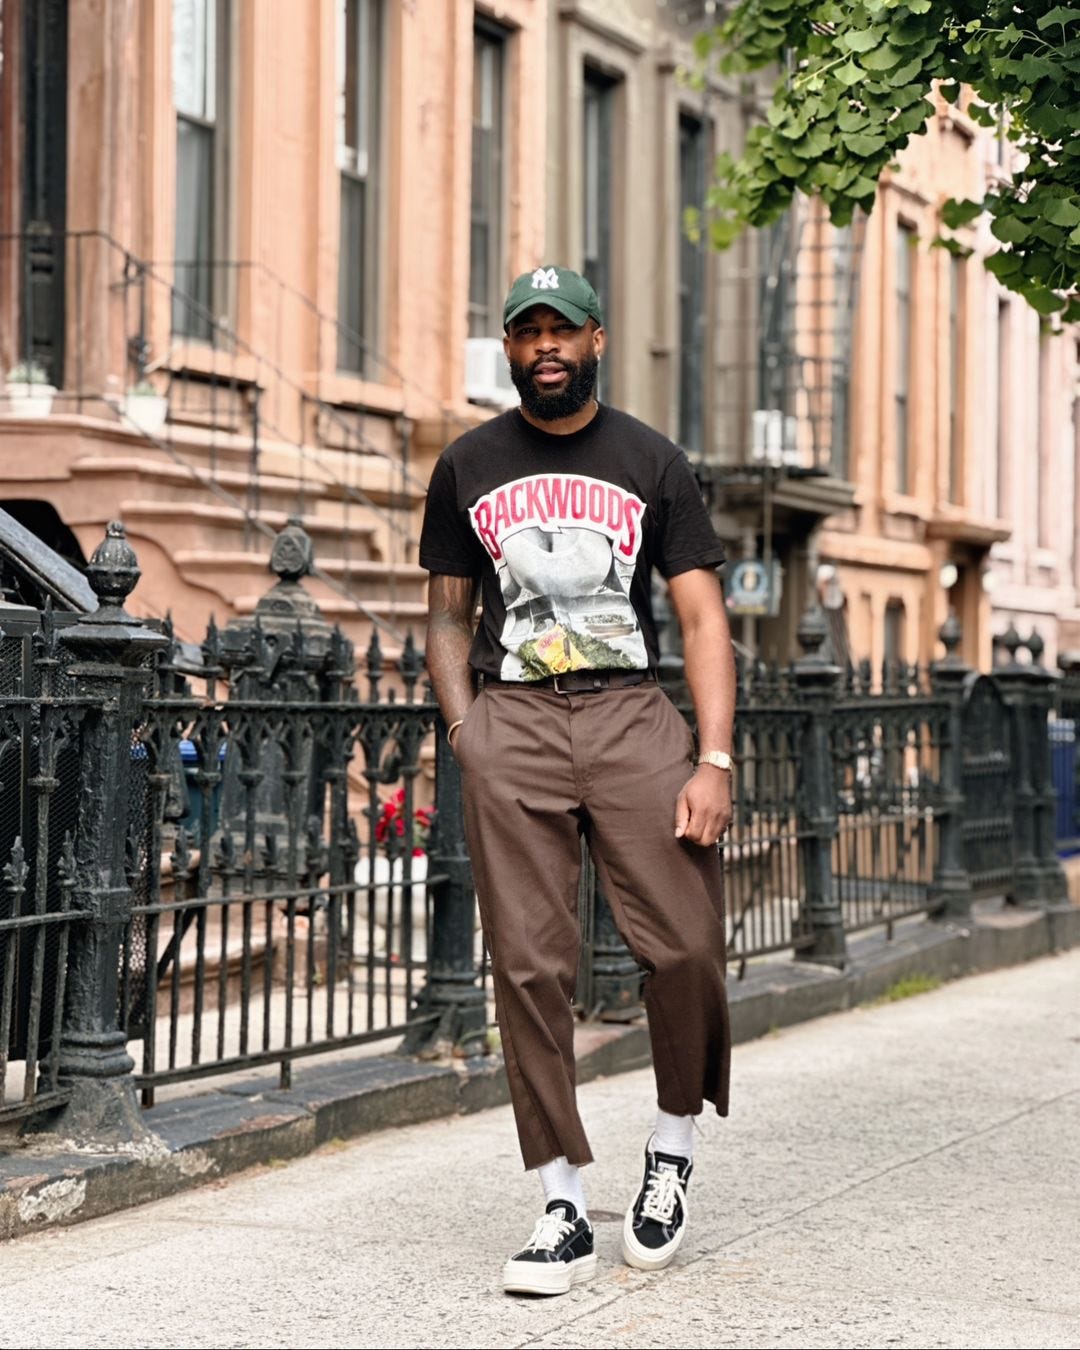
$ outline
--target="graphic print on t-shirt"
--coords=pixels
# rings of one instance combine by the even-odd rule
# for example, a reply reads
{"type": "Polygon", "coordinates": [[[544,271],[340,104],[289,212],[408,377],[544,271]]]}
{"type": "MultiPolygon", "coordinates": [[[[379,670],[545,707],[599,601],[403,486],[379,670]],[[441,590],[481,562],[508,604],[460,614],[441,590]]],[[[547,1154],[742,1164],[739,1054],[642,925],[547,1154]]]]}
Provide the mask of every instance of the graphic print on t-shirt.
{"type": "Polygon", "coordinates": [[[643,500],[612,483],[581,475],[549,473],[519,478],[484,495],[468,510],[474,531],[493,562],[507,614],[500,640],[505,651],[500,678],[527,681],[576,669],[647,669],[648,662],[644,640],[629,594],[642,536],[643,500]]]}

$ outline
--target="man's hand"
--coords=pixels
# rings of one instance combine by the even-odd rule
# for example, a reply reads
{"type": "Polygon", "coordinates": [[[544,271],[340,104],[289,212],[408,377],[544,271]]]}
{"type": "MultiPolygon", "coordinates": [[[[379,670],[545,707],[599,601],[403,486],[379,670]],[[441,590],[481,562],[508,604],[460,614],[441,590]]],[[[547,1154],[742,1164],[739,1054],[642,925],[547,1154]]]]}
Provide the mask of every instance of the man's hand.
{"type": "Polygon", "coordinates": [[[702,764],[678,795],[675,816],[675,836],[699,845],[715,845],[730,825],[732,818],[732,785],[730,771],[702,764]]]}

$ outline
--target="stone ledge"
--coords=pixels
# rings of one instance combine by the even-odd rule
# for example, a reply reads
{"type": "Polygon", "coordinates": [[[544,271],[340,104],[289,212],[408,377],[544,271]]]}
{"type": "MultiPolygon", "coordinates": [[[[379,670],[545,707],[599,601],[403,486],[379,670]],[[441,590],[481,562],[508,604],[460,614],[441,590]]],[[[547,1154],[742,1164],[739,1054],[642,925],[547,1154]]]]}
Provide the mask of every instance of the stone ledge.
{"type": "MultiPolygon", "coordinates": [[[[275,1074],[258,1075],[239,1085],[170,1101],[143,1113],[151,1138],[107,1152],[79,1149],[47,1135],[33,1136],[28,1144],[0,1153],[0,1239],[69,1224],[156,1199],[250,1168],[304,1155],[330,1141],[503,1104],[509,1100],[506,1072],[499,1055],[447,1062],[424,1062],[390,1055],[297,1066],[291,1090],[280,1090],[275,1074]]],[[[910,922],[890,940],[881,934],[857,935],[849,941],[849,966],[843,971],[802,961],[767,961],[749,965],[745,979],[729,983],[733,1036],[738,1044],[775,1030],[878,998],[901,978],[924,974],[946,980],[1023,962],[1080,944],[1080,909],[1063,905],[1049,910],[990,909],[963,923],[910,922]]],[[[643,1019],[630,1024],[580,1024],[575,1033],[579,1082],[647,1066],[650,1061],[649,1030],[643,1019]]]]}

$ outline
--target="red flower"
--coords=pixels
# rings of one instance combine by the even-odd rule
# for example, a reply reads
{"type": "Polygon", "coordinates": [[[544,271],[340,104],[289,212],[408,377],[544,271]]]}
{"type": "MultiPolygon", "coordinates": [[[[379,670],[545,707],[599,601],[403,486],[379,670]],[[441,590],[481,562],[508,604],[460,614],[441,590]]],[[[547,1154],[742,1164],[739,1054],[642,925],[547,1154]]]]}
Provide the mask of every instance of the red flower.
{"type": "Polygon", "coordinates": [[[425,844],[435,816],[434,808],[428,807],[418,807],[413,812],[412,830],[407,830],[405,810],[406,791],[400,787],[388,800],[384,801],[374,827],[374,838],[377,844],[386,844],[392,829],[394,837],[407,841],[414,857],[424,856],[426,852],[425,844]]]}

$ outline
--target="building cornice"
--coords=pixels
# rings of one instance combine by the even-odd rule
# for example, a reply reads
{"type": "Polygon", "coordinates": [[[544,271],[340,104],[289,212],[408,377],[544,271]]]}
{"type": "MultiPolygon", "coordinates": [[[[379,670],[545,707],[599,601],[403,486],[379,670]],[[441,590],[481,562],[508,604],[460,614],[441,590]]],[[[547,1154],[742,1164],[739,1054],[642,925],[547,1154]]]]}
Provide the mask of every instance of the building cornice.
{"type": "Polygon", "coordinates": [[[632,55],[639,56],[647,50],[651,36],[650,25],[634,13],[630,5],[624,0],[607,0],[602,14],[585,0],[560,0],[558,11],[559,18],[565,22],[574,23],[606,41],[616,44],[632,55]]]}

